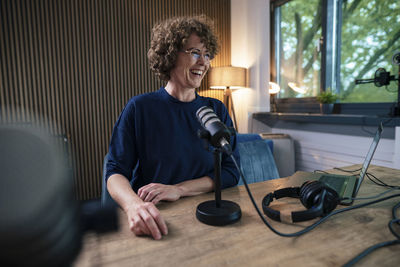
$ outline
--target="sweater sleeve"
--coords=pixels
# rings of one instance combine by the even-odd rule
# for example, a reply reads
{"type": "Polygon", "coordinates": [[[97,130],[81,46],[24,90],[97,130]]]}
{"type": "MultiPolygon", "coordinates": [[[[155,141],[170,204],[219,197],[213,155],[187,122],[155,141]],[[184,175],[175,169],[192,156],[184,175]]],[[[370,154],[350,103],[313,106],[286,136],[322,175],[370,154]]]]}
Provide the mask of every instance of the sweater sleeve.
{"type": "Polygon", "coordinates": [[[136,151],[135,122],[135,102],[131,99],[121,113],[114,127],[109,147],[108,160],[106,167],[106,182],[110,176],[114,174],[120,174],[124,176],[128,179],[131,179],[133,170],[138,160],[136,151]]]}
{"type": "MultiPolygon", "coordinates": [[[[240,177],[239,172],[236,167],[231,157],[223,153],[222,157],[221,168],[221,187],[222,189],[230,187],[237,185],[240,177]]],[[[216,107],[214,110],[217,112],[222,122],[228,127],[233,127],[233,123],[231,119],[225,106],[221,103],[220,108],[216,107]]],[[[240,167],[240,157],[237,146],[237,140],[236,135],[231,137],[230,143],[232,147],[233,155],[239,167],[240,167]]],[[[213,179],[214,179],[215,175],[214,170],[207,175],[213,179]]]]}

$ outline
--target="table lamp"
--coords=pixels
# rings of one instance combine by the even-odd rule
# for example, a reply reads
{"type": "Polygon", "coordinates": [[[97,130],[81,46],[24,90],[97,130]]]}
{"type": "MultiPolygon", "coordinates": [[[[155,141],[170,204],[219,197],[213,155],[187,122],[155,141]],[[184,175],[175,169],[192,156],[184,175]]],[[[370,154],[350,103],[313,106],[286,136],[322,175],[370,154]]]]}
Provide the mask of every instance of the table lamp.
{"type": "Polygon", "coordinates": [[[209,78],[209,84],[210,88],[215,89],[224,89],[224,98],[223,102],[234,122],[234,126],[237,130],[237,125],[235,113],[232,98],[232,94],[231,89],[235,89],[244,88],[247,86],[247,82],[246,75],[247,77],[247,72],[246,68],[229,66],[222,67],[214,67],[210,69],[209,78]]]}

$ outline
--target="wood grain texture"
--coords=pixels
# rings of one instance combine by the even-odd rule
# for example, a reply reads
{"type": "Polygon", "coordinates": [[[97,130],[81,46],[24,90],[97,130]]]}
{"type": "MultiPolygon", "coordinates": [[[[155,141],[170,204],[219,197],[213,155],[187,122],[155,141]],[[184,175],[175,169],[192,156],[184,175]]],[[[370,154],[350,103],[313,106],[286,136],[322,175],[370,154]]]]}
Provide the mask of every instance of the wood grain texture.
{"type": "MultiPolygon", "coordinates": [[[[56,135],[64,134],[68,138],[77,196],[81,200],[92,199],[100,196],[103,158],[107,152],[112,129],[123,107],[132,96],[157,90],[163,83],[152,74],[147,64],[147,52],[150,43],[151,27],[160,20],[176,16],[205,14],[214,20],[215,29],[220,41],[221,51],[212,62],[212,66],[230,65],[231,60],[230,29],[230,0],[224,0],[40,0],[1,0],[0,5],[0,124],[13,122],[32,124],[47,128],[56,135]]],[[[206,77],[199,89],[199,94],[223,100],[223,90],[208,90],[206,77]]]]}
{"type": "MultiPolygon", "coordinates": [[[[128,229],[125,215],[121,213],[120,220],[121,227],[118,232],[99,236],[90,233],[85,236],[83,249],[75,263],[75,267],[88,266],[297,266],[340,266],[368,247],[377,243],[394,239],[387,226],[391,216],[391,207],[400,200],[394,199],[334,216],[309,233],[296,238],[280,237],[269,230],[261,221],[253,207],[243,185],[222,191],[222,198],[239,203],[243,214],[241,220],[235,224],[222,227],[209,226],[201,223],[196,219],[195,208],[200,203],[214,198],[212,193],[181,199],[173,203],[162,203],[158,206],[169,227],[169,234],[160,241],[155,241],[148,237],[136,237],[128,229]]],[[[290,186],[300,186],[305,179],[297,178],[283,178],[249,185],[259,207],[263,197],[271,191],[290,186]]],[[[360,266],[397,266],[400,261],[399,245],[378,250],[360,262],[360,266]]],[[[372,165],[368,171],[387,183],[400,185],[400,170],[372,165]]],[[[296,199],[285,198],[273,201],[274,208],[282,210],[297,210],[304,209],[296,199]]],[[[280,231],[287,233],[300,230],[312,222],[305,222],[294,224],[285,224],[268,220],[271,224],[280,231]]],[[[360,189],[359,196],[370,196],[386,190],[365,179],[360,189]]],[[[346,168],[350,170],[358,168],[360,164],[346,168]]],[[[354,203],[361,203],[361,200],[354,203]]]]}

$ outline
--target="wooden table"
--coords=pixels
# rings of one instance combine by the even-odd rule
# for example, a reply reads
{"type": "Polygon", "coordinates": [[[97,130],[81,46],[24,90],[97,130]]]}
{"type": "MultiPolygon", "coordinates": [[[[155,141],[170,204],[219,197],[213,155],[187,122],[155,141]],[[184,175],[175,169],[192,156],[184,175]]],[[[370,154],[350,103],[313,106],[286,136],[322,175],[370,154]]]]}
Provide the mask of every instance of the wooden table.
{"type": "MultiPolygon", "coordinates": [[[[340,266],[371,245],[381,242],[395,239],[388,229],[387,225],[391,218],[391,209],[400,199],[395,198],[363,208],[335,215],[307,234],[294,238],[281,237],[273,233],[262,223],[250,201],[244,186],[240,186],[222,191],[222,199],[230,200],[239,204],[242,210],[242,217],[240,221],[231,225],[220,227],[206,225],[196,220],[195,211],[198,203],[215,198],[213,193],[192,197],[184,198],[172,203],[163,203],[158,206],[169,227],[169,234],[159,241],[146,237],[137,237],[128,230],[125,216],[121,211],[120,222],[121,226],[118,232],[98,236],[92,233],[85,235],[83,248],[75,263],[75,267],[86,266],[297,266],[340,266]]],[[[377,250],[362,260],[358,266],[400,266],[400,246],[396,245],[377,250]]],[[[303,180],[297,176],[267,181],[249,185],[257,203],[261,207],[261,200],[268,193],[277,189],[290,186],[300,186],[303,180]]],[[[371,166],[368,171],[387,183],[400,185],[400,170],[376,166],[371,166]]],[[[373,195],[387,190],[365,179],[359,191],[359,197],[373,195]]],[[[304,222],[293,225],[279,223],[268,219],[275,228],[286,233],[298,231],[312,222],[304,222]]],[[[295,210],[303,209],[296,199],[285,198],[271,203],[283,208],[295,210]]],[[[349,170],[360,168],[360,164],[345,168],[349,170]]],[[[339,171],[330,171],[334,173],[342,173],[339,171]]],[[[361,203],[361,199],[353,204],[361,203]]],[[[400,193],[396,191],[388,194],[400,193]]]]}

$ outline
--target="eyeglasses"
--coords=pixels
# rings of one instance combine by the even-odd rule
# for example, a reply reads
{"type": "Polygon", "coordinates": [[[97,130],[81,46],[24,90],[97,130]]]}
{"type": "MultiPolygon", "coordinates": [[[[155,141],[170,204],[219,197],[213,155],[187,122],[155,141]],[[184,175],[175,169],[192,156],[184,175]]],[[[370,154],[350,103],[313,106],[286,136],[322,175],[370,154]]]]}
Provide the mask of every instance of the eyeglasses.
{"type": "Polygon", "coordinates": [[[192,57],[195,61],[199,60],[202,55],[204,60],[204,61],[208,63],[213,59],[213,58],[210,53],[206,52],[207,53],[200,53],[202,52],[198,49],[191,49],[189,50],[184,50],[180,51],[183,52],[187,54],[192,56],[192,57]]]}

